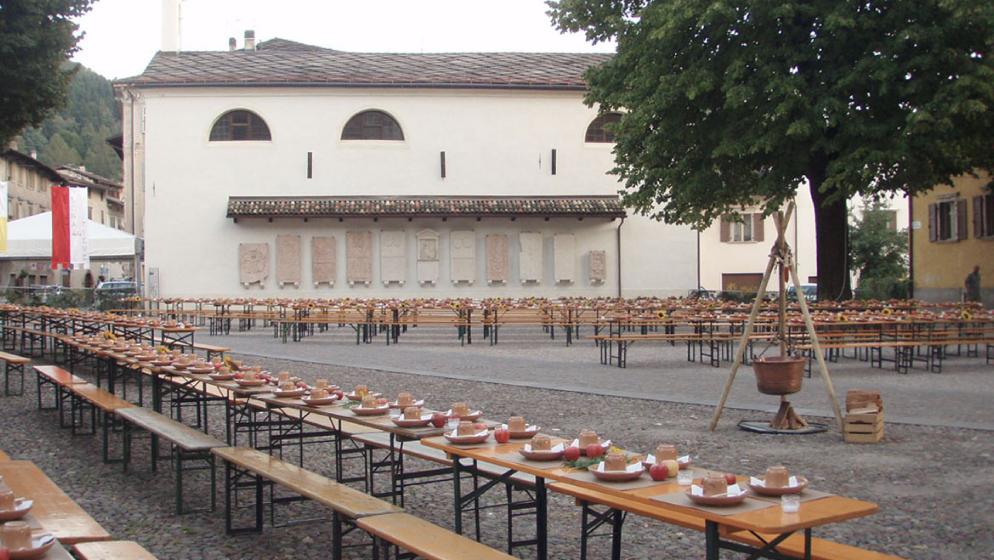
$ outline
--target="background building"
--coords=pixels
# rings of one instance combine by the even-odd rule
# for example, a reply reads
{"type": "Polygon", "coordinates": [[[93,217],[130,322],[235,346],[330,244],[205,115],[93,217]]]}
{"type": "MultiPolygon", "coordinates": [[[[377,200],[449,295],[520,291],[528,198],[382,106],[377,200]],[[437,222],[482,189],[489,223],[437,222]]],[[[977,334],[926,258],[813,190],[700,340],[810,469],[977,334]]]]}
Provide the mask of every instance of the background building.
{"type": "Polygon", "coordinates": [[[57,171],[35,159],[34,155],[24,154],[12,146],[0,152],[0,180],[8,182],[8,222],[48,211],[51,207],[50,185],[59,185],[63,180],[57,171]]]}
{"type": "Polygon", "coordinates": [[[605,119],[583,103],[585,69],[607,55],[536,53],[383,54],[342,52],[276,39],[258,45],[248,36],[244,49],[225,52],[158,52],[142,75],[115,84],[123,106],[123,150],[128,219],[133,215],[136,234],[144,237],[150,294],[363,297],[432,297],[682,295],[696,286],[696,232],[627,213],[618,200],[619,182],[611,176],[613,137],[605,119]]]}
{"type": "Polygon", "coordinates": [[[940,185],[928,193],[915,197],[913,201],[912,246],[912,275],[915,297],[930,301],[959,301],[963,294],[965,278],[976,265],[980,267],[982,300],[987,307],[994,305],[994,194],[991,189],[991,177],[982,173],[979,177],[962,176],[955,179],[952,186],[940,185]]]}
{"type": "Polygon", "coordinates": [[[76,187],[84,187],[88,189],[88,218],[100,224],[116,229],[125,230],[125,225],[123,191],[123,185],[100,175],[87,171],[85,167],[61,166],[56,170],[62,177],[65,184],[76,187]]]}

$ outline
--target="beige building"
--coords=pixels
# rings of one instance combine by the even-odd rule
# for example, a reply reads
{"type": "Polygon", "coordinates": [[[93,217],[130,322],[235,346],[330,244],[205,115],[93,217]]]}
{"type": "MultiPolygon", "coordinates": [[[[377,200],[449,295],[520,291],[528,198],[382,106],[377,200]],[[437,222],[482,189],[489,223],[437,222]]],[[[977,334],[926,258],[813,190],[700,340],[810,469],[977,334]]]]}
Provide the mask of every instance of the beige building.
{"type": "Polygon", "coordinates": [[[964,295],[965,278],[976,266],[980,268],[980,296],[986,307],[994,306],[994,193],[990,187],[991,177],[982,175],[977,177],[963,176],[955,178],[953,186],[941,185],[926,194],[915,197],[913,201],[912,244],[912,276],[914,288],[914,297],[928,301],[959,301],[964,295]]]}
{"type": "Polygon", "coordinates": [[[125,221],[123,185],[115,182],[110,179],[88,171],[83,167],[61,166],[57,170],[65,182],[72,186],[88,188],[88,218],[102,225],[121,230],[126,230],[125,221]]]}
{"type": "Polygon", "coordinates": [[[8,221],[14,220],[49,211],[51,206],[50,186],[62,183],[63,179],[55,170],[35,159],[34,154],[27,155],[11,147],[0,152],[0,181],[8,182],[8,221]]]}

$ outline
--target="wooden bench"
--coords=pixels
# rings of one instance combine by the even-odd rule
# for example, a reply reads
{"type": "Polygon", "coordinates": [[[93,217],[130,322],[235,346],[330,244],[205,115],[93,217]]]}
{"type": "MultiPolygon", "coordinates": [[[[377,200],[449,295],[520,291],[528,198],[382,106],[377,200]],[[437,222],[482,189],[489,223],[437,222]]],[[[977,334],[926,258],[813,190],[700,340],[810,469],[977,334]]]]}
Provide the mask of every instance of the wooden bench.
{"type": "Polygon", "coordinates": [[[0,360],[4,361],[4,394],[7,396],[19,396],[23,395],[24,389],[24,365],[31,363],[30,359],[18,355],[0,351],[0,360]],[[20,379],[19,388],[18,392],[14,393],[10,392],[10,377],[12,373],[18,374],[20,379]]]}
{"type": "MultiPolygon", "coordinates": [[[[135,405],[104,390],[88,383],[77,383],[68,385],[64,388],[70,404],[70,425],[73,435],[97,433],[97,427],[99,423],[101,434],[102,458],[105,463],[116,462],[120,460],[112,460],[109,455],[109,433],[113,425],[114,413],[120,409],[133,408],[135,405]],[[80,431],[85,424],[85,415],[88,410],[90,415],[90,427],[88,431],[80,431]]],[[[64,406],[60,410],[60,424],[64,427],[64,406]]]]}
{"type": "Polygon", "coordinates": [[[80,560],[157,560],[154,556],[139,544],[133,541],[109,541],[105,542],[98,542],[78,544],[73,547],[75,556],[80,560]]]}
{"type": "Polygon", "coordinates": [[[175,469],[175,498],[177,515],[184,513],[183,506],[183,473],[195,470],[209,470],[211,485],[210,499],[212,512],[216,507],[216,476],[214,456],[210,451],[215,448],[227,446],[227,444],[209,435],[149,409],[136,407],[118,409],[115,415],[124,422],[124,450],[123,465],[126,473],[130,464],[133,426],[140,428],[150,433],[151,445],[150,453],[152,470],[156,470],[159,457],[159,438],[166,440],[172,444],[175,469]],[[189,461],[201,461],[207,466],[193,467],[183,467],[189,461]]]}
{"type": "Polygon", "coordinates": [[[267,481],[332,509],[332,557],[337,560],[342,556],[343,519],[353,524],[359,519],[402,511],[398,507],[315,473],[253,449],[240,447],[214,448],[213,453],[225,462],[225,518],[227,534],[234,534],[248,531],[261,532],[263,520],[263,482],[267,481]],[[247,485],[239,481],[244,477],[253,479],[248,485],[253,486],[255,493],[255,522],[253,526],[244,528],[234,528],[232,520],[233,498],[238,488],[247,485]]]}
{"type": "MultiPolygon", "coordinates": [[[[885,554],[818,538],[812,538],[811,560],[901,560],[900,557],[885,554]]],[[[704,532],[705,526],[703,519],[669,509],[663,509],[643,504],[636,500],[630,500],[625,510],[631,513],[692,530],[704,532]]],[[[596,490],[564,483],[555,483],[548,486],[551,491],[574,497],[585,510],[591,505],[601,505],[614,502],[614,498],[596,490]]],[[[774,539],[777,535],[754,534],[748,531],[730,531],[724,537],[752,546],[763,546],[774,539]]],[[[791,557],[804,558],[804,540],[802,535],[794,534],[778,545],[777,550],[791,557]]],[[[581,550],[585,549],[587,536],[581,530],[581,550]]],[[[620,527],[616,533],[620,539],[620,527]]]]}
{"type": "Polygon", "coordinates": [[[50,410],[61,409],[62,405],[62,399],[68,392],[68,387],[71,385],[88,383],[86,380],[71,373],[57,366],[42,366],[36,365],[32,367],[36,373],[37,379],[37,392],[38,406],[39,410],[50,410]],[[53,387],[54,393],[54,400],[55,402],[53,406],[45,406],[43,403],[42,391],[45,386],[53,387]]]}
{"type": "Polygon", "coordinates": [[[407,513],[393,513],[361,518],[356,522],[357,526],[374,537],[374,547],[384,547],[384,558],[388,551],[384,545],[390,543],[427,560],[513,560],[514,557],[471,539],[407,513]]]}
{"type": "Polygon", "coordinates": [[[206,353],[206,358],[208,361],[212,360],[215,356],[223,358],[225,354],[231,351],[230,347],[200,343],[193,343],[193,349],[202,351],[206,353]]]}

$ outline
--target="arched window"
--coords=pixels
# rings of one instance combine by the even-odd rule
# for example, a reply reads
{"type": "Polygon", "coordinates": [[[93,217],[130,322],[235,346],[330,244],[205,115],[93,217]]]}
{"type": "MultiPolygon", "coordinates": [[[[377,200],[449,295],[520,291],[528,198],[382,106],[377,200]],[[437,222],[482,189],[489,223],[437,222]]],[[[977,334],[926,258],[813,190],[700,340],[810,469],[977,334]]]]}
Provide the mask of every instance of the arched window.
{"type": "Polygon", "coordinates": [[[232,110],[221,115],[214,124],[210,133],[210,141],[271,141],[270,131],[265,121],[255,113],[245,110],[232,110]]]}
{"type": "Polygon", "coordinates": [[[401,127],[393,117],[383,111],[375,110],[368,110],[359,113],[350,118],[343,130],[341,140],[386,140],[403,141],[404,137],[401,127]]]}
{"type": "Polygon", "coordinates": [[[587,129],[585,137],[585,142],[592,143],[611,143],[615,142],[615,133],[605,125],[613,125],[619,122],[621,118],[621,114],[617,113],[606,113],[600,115],[591,122],[587,129]]]}

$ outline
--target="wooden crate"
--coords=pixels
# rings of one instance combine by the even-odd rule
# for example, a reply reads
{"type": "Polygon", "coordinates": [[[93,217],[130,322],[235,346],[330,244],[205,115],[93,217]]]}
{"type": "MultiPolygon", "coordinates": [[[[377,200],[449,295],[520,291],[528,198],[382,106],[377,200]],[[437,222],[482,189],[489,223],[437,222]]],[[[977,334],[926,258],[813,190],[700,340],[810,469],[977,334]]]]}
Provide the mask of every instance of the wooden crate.
{"type": "MultiPolygon", "coordinates": [[[[860,403],[859,408],[847,406],[847,413],[845,420],[843,433],[845,441],[851,443],[876,443],[883,439],[884,415],[882,405],[878,398],[867,401],[863,398],[854,399],[853,404],[860,403]]],[[[849,398],[847,398],[847,405],[849,404],[849,398]]]]}

